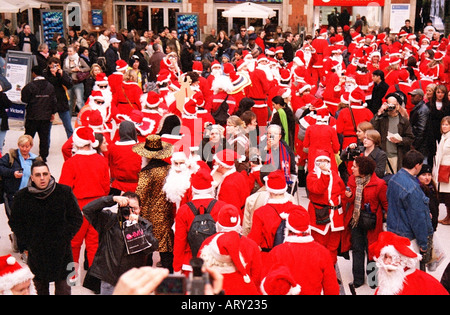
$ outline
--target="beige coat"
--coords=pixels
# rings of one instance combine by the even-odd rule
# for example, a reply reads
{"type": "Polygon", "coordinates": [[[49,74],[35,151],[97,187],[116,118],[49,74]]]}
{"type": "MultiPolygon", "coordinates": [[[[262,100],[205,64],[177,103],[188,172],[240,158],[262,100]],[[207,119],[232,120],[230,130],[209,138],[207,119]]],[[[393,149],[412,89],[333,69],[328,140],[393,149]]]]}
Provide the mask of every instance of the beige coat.
{"type": "MultiPolygon", "coordinates": [[[[448,133],[442,135],[441,139],[437,148],[434,164],[433,171],[433,178],[437,184],[438,182],[439,165],[450,165],[450,132],[446,132],[448,133]]],[[[450,183],[439,183],[439,192],[450,193],[450,183]]]]}

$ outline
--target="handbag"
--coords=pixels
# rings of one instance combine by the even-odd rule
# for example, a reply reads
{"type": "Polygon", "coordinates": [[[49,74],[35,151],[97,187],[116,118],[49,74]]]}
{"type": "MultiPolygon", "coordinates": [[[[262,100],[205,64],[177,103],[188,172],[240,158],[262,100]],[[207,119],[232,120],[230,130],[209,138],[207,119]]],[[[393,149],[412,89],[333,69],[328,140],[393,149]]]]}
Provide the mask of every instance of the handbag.
{"type": "Polygon", "coordinates": [[[83,72],[80,71],[76,73],[77,82],[79,83],[83,82],[90,76],[90,72],[89,71],[83,72]]]}
{"type": "Polygon", "coordinates": [[[148,241],[143,230],[138,222],[131,224],[127,221],[126,221],[122,230],[122,232],[127,251],[128,255],[132,255],[147,249],[153,246],[148,241]]]}
{"type": "Polygon", "coordinates": [[[325,205],[313,203],[314,209],[315,210],[316,222],[317,225],[325,225],[331,222],[330,217],[330,207],[329,205],[325,205]],[[316,206],[318,206],[321,208],[316,208],[316,206]]]}
{"type": "Polygon", "coordinates": [[[450,165],[439,165],[438,176],[438,182],[441,183],[449,183],[450,181],[450,165]]]}
{"type": "Polygon", "coordinates": [[[366,203],[368,204],[364,204],[364,210],[360,211],[360,214],[358,222],[358,227],[368,231],[371,230],[375,229],[377,220],[376,213],[373,213],[370,209],[370,204],[366,203]]]}

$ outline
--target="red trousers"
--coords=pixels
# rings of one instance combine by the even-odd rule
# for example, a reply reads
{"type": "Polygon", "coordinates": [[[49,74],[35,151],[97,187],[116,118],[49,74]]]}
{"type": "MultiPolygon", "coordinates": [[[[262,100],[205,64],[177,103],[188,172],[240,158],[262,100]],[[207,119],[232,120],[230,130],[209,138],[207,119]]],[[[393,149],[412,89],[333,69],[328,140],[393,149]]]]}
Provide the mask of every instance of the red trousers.
{"type": "Polygon", "coordinates": [[[334,264],[338,263],[337,262],[337,255],[340,242],[341,238],[341,231],[333,231],[335,232],[329,231],[324,235],[321,234],[313,230],[312,229],[311,234],[313,236],[314,240],[321,244],[329,250],[334,264]]]}
{"type": "Polygon", "coordinates": [[[256,107],[254,106],[250,109],[255,113],[257,121],[259,127],[263,127],[267,126],[269,121],[270,121],[269,116],[269,111],[267,105],[264,107],[256,107]]]}
{"type": "MultiPolygon", "coordinates": [[[[85,244],[89,266],[91,266],[98,247],[98,233],[94,228],[87,220],[83,215],[83,223],[80,229],[77,233],[73,238],[71,242],[73,257],[75,263],[79,263],[80,251],[84,241],[85,244]]],[[[86,204],[98,198],[91,198],[87,199],[78,200],[79,205],[81,210],[86,204]]]]}

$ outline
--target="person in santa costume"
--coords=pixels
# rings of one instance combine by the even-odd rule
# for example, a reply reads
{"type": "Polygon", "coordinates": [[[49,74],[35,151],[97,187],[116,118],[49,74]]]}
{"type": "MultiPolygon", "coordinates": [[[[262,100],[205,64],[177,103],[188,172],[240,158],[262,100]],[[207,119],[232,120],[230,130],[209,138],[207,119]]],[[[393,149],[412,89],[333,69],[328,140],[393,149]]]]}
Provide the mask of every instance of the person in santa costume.
{"type": "Polygon", "coordinates": [[[312,41],[311,46],[315,49],[315,53],[312,62],[312,82],[315,84],[320,81],[321,81],[324,75],[324,71],[323,67],[324,63],[324,59],[330,56],[329,44],[327,40],[327,28],[322,28],[319,32],[319,36],[312,41]]]}
{"type": "Polygon", "coordinates": [[[108,78],[105,73],[101,72],[95,77],[95,81],[91,93],[92,95],[92,91],[100,91],[104,97],[107,103],[111,103],[112,101],[112,92],[110,87],[109,84],[108,78]]]}
{"type": "Polygon", "coordinates": [[[211,174],[215,177],[216,176],[215,180],[217,184],[217,199],[233,205],[240,210],[240,217],[242,221],[246,198],[250,195],[250,192],[246,176],[236,170],[235,163],[240,157],[236,152],[230,149],[225,149],[216,153],[213,158],[214,166],[211,174]]]}
{"type": "Polygon", "coordinates": [[[301,291],[301,287],[295,280],[292,275],[290,271],[287,267],[282,265],[278,265],[273,267],[267,274],[261,282],[260,290],[263,295],[299,295],[301,291]]]}
{"type": "Polygon", "coordinates": [[[132,147],[137,143],[137,134],[135,124],[129,121],[122,121],[119,126],[119,140],[111,143],[108,148],[109,152],[108,158],[112,182],[111,185],[111,190],[110,194],[120,195],[122,192],[135,191],[138,183],[138,174],[141,168],[142,159],[139,155],[132,151],[132,147]]]}
{"type": "MultiPolygon", "coordinates": [[[[158,107],[162,108],[165,112],[170,110],[168,109],[174,106],[172,104],[176,102],[175,98],[174,93],[178,90],[175,85],[173,85],[170,79],[170,72],[167,70],[163,70],[158,73],[157,78],[156,84],[159,90],[159,93],[163,101],[158,107]]],[[[174,107],[176,108],[176,104],[174,107]]]]}
{"type": "Polygon", "coordinates": [[[327,106],[329,111],[334,117],[340,103],[341,90],[340,85],[341,78],[342,74],[342,67],[339,61],[330,58],[328,63],[325,66],[330,68],[326,70],[326,75],[324,79],[320,84],[324,86],[323,99],[324,104],[327,106]]]}
{"type": "Polygon", "coordinates": [[[223,70],[224,74],[230,78],[233,88],[230,94],[233,95],[236,102],[239,106],[240,101],[246,96],[244,90],[247,86],[251,85],[250,77],[247,72],[236,72],[233,63],[225,63],[223,66],[223,70]]]}
{"type": "MultiPolygon", "coordinates": [[[[93,128],[83,126],[76,129],[73,135],[73,143],[77,150],[72,157],[65,161],[62,167],[59,183],[71,187],[81,209],[89,202],[100,197],[108,195],[110,190],[110,178],[109,167],[106,159],[102,156],[98,154],[94,148],[98,146],[98,142],[95,137],[93,128]]],[[[98,246],[98,233],[83,216],[83,225],[72,240],[72,249],[74,261],[78,264],[82,243],[85,242],[89,267],[92,263],[98,246]]]]}
{"type": "Polygon", "coordinates": [[[150,124],[154,127],[149,130],[149,134],[156,134],[157,129],[162,118],[164,114],[163,109],[159,107],[163,101],[162,97],[154,91],[150,91],[142,95],[140,100],[141,102],[142,112],[145,118],[148,118],[152,123],[150,124]]]}
{"type": "Polygon", "coordinates": [[[250,75],[251,85],[245,88],[245,95],[255,101],[255,105],[251,109],[257,116],[258,126],[263,127],[267,126],[269,119],[269,113],[267,105],[267,99],[270,88],[270,83],[273,79],[272,74],[267,66],[269,62],[268,58],[264,54],[260,54],[257,59],[258,65],[254,70],[250,71],[250,75]]]}
{"type": "Polygon", "coordinates": [[[329,251],[312,237],[308,212],[300,206],[291,206],[288,210],[289,213],[286,219],[286,227],[284,231],[285,235],[284,243],[277,246],[269,253],[265,267],[268,268],[279,265],[287,267],[296,283],[301,287],[300,295],[338,295],[339,293],[339,286],[333,261],[329,251]]]}
{"type": "Polygon", "coordinates": [[[116,61],[116,71],[108,76],[108,82],[113,98],[117,97],[117,93],[121,92],[122,90],[122,84],[124,79],[124,75],[128,68],[128,63],[124,60],[121,59],[116,61]]]}
{"type": "MultiPolygon", "coordinates": [[[[397,84],[393,85],[390,86],[385,95],[389,95],[398,91],[401,91],[406,97],[405,101],[403,105],[406,109],[408,113],[409,114],[414,107],[414,106],[411,102],[411,97],[408,93],[412,91],[411,84],[409,78],[409,71],[404,68],[399,71],[398,78],[399,82],[397,84]]],[[[382,102],[386,102],[386,98],[384,97],[382,102]]]]}
{"type": "Polygon", "coordinates": [[[171,167],[167,176],[163,187],[163,191],[165,194],[167,199],[173,203],[176,211],[184,204],[192,198],[191,194],[192,194],[190,187],[191,187],[191,178],[192,174],[198,171],[197,164],[191,164],[188,158],[184,152],[173,152],[171,159],[171,167]]]}
{"type": "Polygon", "coordinates": [[[0,257],[0,295],[36,295],[36,291],[32,281],[34,277],[34,275],[28,267],[29,266],[21,266],[12,255],[8,254],[0,257]]]}
{"type": "MultiPolygon", "coordinates": [[[[121,123],[124,121],[132,122],[135,126],[137,133],[138,142],[144,142],[146,137],[152,133],[151,131],[156,127],[152,124],[155,122],[144,116],[144,114],[142,111],[134,109],[127,114],[123,114],[121,113],[117,114],[116,119],[121,123]]],[[[112,139],[115,141],[118,140],[118,136],[116,132],[116,138],[112,139]]]]}
{"type": "Polygon", "coordinates": [[[263,253],[263,259],[267,258],[267,253],[273,249],[276,244],[275,240],[276,234],[281,222],[284,220],[289,213],[289,210],[293,204],[286,193],[287,189],[287,185],[284,179],[284,174],[280,169],[272,172],[264,178],[266,190],[269,194],[269,198],[265,204],[254,211],[253,214],[250,233],[249,232],[248,237],[255,241],[261,249],[263,253]]]}
{"type": "Polygon", "coordinates": [[[356,130],[359,123],[363,121],[369,121],[373,118],[373,114],[366,106],[365,100],[366,96],[364,92],[360,88],[356,87],[350,92],[349,97],[350,105],[349,103],[349,108],[345,108],[341,110],[337,120],[337,133],[343,135],[344,139],[342,145],[343,148],[347,148],[349,144],[356,142],[357,138],[356,134],[356,130]]]}
{"type": "Polygon", "coordinates": [[[241,237],[239,233],[235,231],[220,232],[211,236],[204,241],[198,256],[204,260],[204,265],[217,271],[223,275],[223,288],[226,295],[259,295],[258,285],[259,286],[258,272],[255,280],[252,275],[256,270],[251,270],[259,252],[257,245],[246,237],[241,237]]]}
{"type": "Polygon", "coordinates": [[[169,53],[161,60],[160,65],[160,72],[167,71],[169,71],[170,75],[169,75],[171,83],[178,87],[180,87],[178,80],[182,73],[178,65],[178,57],[176,52],[172,52],[170,53],[169,53]]]}
{"type": "Polygon", "coordinates": [[[201,91],[204,97],[205,101],[206,101],[211,97],[211,93],[210,84],[208,83],[208,79],[203,76],[203,65],[201,61],[194,61],[193,64],[192,71],[198,74],[199,76],[199,83],[198,83],[200,91],[201,91]]]}
{"type": "MultiPolygon", "coordinates": [[[[227,109],[228,116],[233,115],[238,109],[239,105],[236,101],[233,95],[229,94],[233,91],[233,87],[230,77],[223,75],[221,75],[216,77],[212,83],[212,87],[213,95],[211,99],[210,98],[210,103],[206,105],[206,109],[210,111],[214,118],[217,111],[218,111],[224,101],[228,106],[228,111],[227,109]]],[[[226,121],[215,121],[215,123],[225,126],[226,121]]]]}
{"type": "Polygon", "coordinates": [[[341,233],[344,229],[344,213],[341,201],[345,196],[345,185],[337,172],[331,169],[331,157],[326,151],[318,151],[315,161],[310,161],[314,166],[314,171],[309,173],[306,178],[310,202],[308,207],[308,211],[310,216],[310,223],[312,231],[312,235],[316,241],[325,246],[331,254],[333,263],[337,263],[337,253],[341,237],[341,233]]]}
{"type": "MultiPolygon", "coordinates": [[[[174,249],[173,253],[174,255],[173,266],[175,274],[181,272],[187,275],[193,270],[189,263],[192,257],[192,251],[188,243],[187,236],[194,218],[194,214],[189,204],[185,203],[179,208],[175,217],[174,249]]],[[[214,198],[213,178],[208,170],[202,168],[192,175],[190,183],[190,188],[192,192],[191,206],[192,206],[200,210],[201,215],[211,204],[212,206],[210,213],[212,218],[217,222],[219,210],[228,204],[214,198]]]]}
{"type": "Polygon", "coordinates": [[[376,263],[377,269],[376,279],[378,287],[375,292],[376,295],[449,295],[449,293],[439,281],[429,274],[416,268],[417,262],[422,259],[421,255],[417,253],[413,250],[409,239],[387,231],[380,233],[377,241],[369,246],[369,253],[376,263]]]}
{"type": "MultiPolygon", "coordinates": [[[[308,153],[308,161],[311,161],[308,165],[308,172],[314,171],[314,163],[310,163],[315,160],[318,151],[325,151],[332,157],[339,153],[340,145],[338,138],[337,133],[335,128],[329,125],[329,120],[330,114],[327,108],[323,108],[316,111],[316,123],[309,126],[306,130],[305,136],[303,143],[304,150],[306,149],[308,153]]],[[[331,168],[337,172],[338,170],[336,159],[331,159],[331,168]]]]}

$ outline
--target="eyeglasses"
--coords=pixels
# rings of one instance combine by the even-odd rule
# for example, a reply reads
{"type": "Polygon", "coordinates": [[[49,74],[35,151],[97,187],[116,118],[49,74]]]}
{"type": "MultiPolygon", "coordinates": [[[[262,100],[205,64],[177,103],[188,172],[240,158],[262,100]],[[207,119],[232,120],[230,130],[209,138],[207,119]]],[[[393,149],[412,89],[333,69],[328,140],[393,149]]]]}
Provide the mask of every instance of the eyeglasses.
{"type": "Polygon", "coordinates": [[[97,86],[101,89],[105,89],[109,86],[105,85],[103,86],[97,86]]]}
{"type": "Polygon", "coordinates": [[[241,32],[246,32],[246,29],[242,29],[242,30],[239,31],[241,32]]]}

